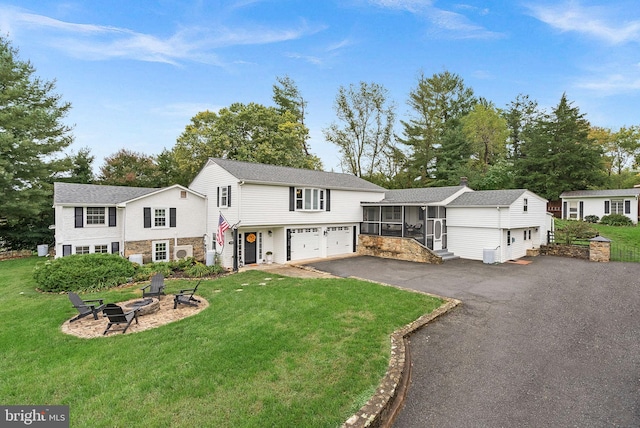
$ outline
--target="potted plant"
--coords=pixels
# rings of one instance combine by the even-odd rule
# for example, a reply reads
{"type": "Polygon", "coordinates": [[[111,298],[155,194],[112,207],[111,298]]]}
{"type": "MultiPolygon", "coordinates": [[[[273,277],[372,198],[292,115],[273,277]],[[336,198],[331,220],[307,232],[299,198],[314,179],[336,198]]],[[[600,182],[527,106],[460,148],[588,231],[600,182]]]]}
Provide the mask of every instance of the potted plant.
{"type": "Polygon", "coordinates": [[[268,264],[272,264],[273,260],[273,253],[271,251],[267,251],[266,254],[266,263],[268,264]]]}

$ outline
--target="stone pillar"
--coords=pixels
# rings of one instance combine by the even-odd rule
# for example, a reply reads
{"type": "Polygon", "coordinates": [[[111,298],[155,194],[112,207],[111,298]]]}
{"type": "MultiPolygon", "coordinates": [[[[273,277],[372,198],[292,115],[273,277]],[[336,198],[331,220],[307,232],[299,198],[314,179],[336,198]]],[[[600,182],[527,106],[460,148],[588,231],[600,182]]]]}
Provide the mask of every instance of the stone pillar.
{"type": "Polygon", "coordinates": [[[601,236],[594,237],[590,240],[589,255],[589,260],[597,262],[610,262],[610,254],[611,240],[608,239],[601,236]]]}

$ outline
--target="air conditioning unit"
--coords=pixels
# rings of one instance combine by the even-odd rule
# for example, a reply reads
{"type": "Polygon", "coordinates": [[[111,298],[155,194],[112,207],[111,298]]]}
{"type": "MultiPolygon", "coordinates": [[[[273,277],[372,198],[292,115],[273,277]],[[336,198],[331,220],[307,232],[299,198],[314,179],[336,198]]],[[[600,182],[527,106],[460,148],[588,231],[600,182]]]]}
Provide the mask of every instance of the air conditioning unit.
{"type": "Polygon", "coordinates": [[[176,245],[174,248],[174,259],[183,259],[194,256],[193,255],[193,246],[191,245],[176,245]]]}

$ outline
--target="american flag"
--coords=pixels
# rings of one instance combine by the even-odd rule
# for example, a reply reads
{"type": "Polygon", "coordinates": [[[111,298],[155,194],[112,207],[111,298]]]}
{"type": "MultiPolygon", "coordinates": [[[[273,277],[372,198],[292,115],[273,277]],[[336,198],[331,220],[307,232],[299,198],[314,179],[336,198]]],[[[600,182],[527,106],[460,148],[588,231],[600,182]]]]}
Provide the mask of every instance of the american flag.
{"type": "Polygon", "coordinates": [[[216,238],[216,242],[218,247],[222,248],[224,245],[224,235],[226,230],[230,229],[230,227],[231,227],[222,214],[220,214],[219,219],[218,228],[216,238]]]}

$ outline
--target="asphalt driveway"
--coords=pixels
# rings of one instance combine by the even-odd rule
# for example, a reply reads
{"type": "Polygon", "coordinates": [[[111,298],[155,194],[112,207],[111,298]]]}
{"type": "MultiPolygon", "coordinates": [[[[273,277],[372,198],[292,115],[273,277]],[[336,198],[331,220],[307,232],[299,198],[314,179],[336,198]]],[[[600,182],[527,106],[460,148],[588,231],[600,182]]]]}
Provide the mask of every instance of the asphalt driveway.
{"type": "Polygon", "coordinates": [[[462,260],[449,261],[442,265],[429,265],[369,257],[358,257],[312,263],[312,267],[341,276],[355,276],[460,299],[463,304],[411,336],[412,378],[404,408],[393,427],[640,427],[640,264],[616,263],[596,263],[566,258],[545,256],[534,258],[529,265],[506,264],[486,265],[481,262],[462,260]]]}

